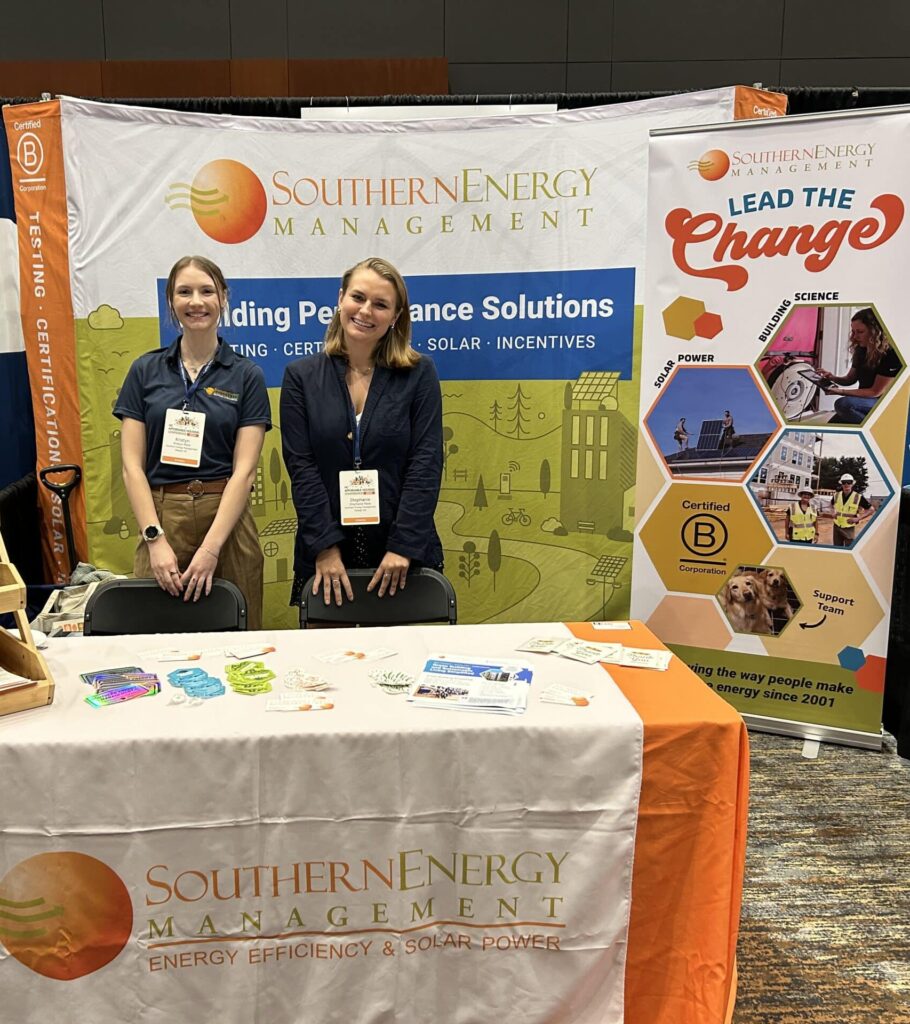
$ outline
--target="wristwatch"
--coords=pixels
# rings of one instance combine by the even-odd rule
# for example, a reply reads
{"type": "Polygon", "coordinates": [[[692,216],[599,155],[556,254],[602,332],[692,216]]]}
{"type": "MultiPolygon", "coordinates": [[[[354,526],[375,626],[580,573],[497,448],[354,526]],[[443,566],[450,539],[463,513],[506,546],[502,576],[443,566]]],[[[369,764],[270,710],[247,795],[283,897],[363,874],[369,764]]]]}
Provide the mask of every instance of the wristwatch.
{"type": "Polygon", "coordinates": [[[144,528],[141,532],[142,538],[147,542],[152,542],[165,535],[164,531],[160,526],[150,525],[144,528]]]}

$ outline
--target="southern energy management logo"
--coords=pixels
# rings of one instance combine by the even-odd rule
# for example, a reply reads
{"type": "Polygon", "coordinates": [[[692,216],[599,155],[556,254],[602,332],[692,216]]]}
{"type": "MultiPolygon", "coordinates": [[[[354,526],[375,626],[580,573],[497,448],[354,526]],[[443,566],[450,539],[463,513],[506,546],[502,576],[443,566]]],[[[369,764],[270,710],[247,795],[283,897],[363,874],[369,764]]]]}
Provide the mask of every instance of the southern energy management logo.
{"type": "Polygon", "coordinates": [[[230,159],[218,159],[205,164],[197,173],[191,183],[173,182],[164,200],[172,210],[189,209],[201,230],[213,240],[227,244],[241,243],[252,237],[264,223],[267,207],[266,193],[260,180],[252,170],[241,162],[230,159]]]}
{"type": "Polygon", "coordinates": [[[708,181],[716,181],[725,176],[730,168],[730,158],[724,150],[718,149],[713,149],[706,152],[697,160],[691,161],[688,165],[689,170],[696,170],[702,178],[708,181]]]}
{"type": "Polygon", "coordinates": [[[38,854],[16,864],[0,882],[0,940],[10,954],[34,972],[55,980],[71,981],[99,970],[118,956],[130,936],[133,920],[132,906],[126,886],[115,872],[100,860],[84,854],[68,852],[38,854]]]}

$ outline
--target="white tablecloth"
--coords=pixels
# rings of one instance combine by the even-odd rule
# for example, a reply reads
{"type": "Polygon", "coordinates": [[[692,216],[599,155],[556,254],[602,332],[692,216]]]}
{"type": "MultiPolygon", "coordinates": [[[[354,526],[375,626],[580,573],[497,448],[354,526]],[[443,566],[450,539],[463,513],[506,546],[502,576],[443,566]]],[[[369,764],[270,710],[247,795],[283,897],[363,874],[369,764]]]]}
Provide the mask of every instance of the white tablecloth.
{"type": "MultiPolygon", "coordinates": [[[[457,1022],[502,1021],[621,1022],[633,850],[641,775],[642,721],[602,669],[549,655],[515,654],[515,645],[535,635],[569,635],[564,626],[522,625],[295,631],[172,637],[70,638],[54,641],[46,656],[58,689],[53,706],[0,719],[0,909],[9,908],[0,938],[33,968],[8,955],[0,963],[5,1012],[15,1021],[245,1022],[457,1022]],[[197,707],[177,706],[165,675],[178,664],[156,662],[146,652],[167,647],[225,647],[263,642],[277,647],[262,660],[277,673],[275,694],[290,667],[328,677],[333,711],[266,713],[266,698],[228,693],[197,707]],[[535,668],[528,712],[518,717],[417,708],[370,685],[367,672],[376,666],[418,673],[427,654],[441,651],[518,657],[535,668]],[[161,675],[163,693],[109,708],[88,707],[79,672],[133,664],[161,675]],[[587,709],[539,703],[538,694],[549,683],[577,684],[598,695],[587,709]],[[319,651],[382,646],[400,653],[383,661],[324,665],[313,656],[319,651]],[[62,941],[78,955],[50,956],[62,941]],[[34,926],[25,917],[58,911],[34,926]],[[20,937],[28,928],[44,932],[32,941],[20,937]]],[[[210,656],[196,663],[221,679],[229,658],[210,656]]]]}

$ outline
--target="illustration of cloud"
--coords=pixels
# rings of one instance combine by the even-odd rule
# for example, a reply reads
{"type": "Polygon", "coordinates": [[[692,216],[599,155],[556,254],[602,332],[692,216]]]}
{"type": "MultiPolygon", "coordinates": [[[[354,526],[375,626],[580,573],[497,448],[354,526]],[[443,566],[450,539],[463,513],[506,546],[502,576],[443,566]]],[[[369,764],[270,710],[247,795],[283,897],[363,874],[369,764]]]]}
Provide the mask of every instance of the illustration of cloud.
{"type": "Polygon", "coordinates": [[[549,533],[555,533],[563,524],[555,517],[549,517],[541,523],[540,528],[543,531],[549,533]]]}
{"type": "Polygon", "coordinates": [[[102,304],[95,310],[90,313],[88,319],[88,324],[91,329],[96,330],[116,330],[122,328],[124,323],[118,310],[107,304],[102,304]]]}

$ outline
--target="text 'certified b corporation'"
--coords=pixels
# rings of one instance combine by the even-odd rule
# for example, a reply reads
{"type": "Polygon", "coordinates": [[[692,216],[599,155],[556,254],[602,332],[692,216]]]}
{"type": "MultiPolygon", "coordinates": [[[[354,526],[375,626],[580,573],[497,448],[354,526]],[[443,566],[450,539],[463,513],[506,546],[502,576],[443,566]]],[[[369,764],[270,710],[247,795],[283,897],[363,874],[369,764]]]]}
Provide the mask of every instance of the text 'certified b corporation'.
{"type": "Polygon", "coordinates": [[[771,540],[746,492],[740,487],[705,487],[701,485],[674,482],[663,495],[653,513],[641,529],[642,540],[667,590],[715,596],[737,566],[744,564],[759,564],[771,548],[771,540]]]}
{"type": "Polygon", "coordinates": [[[690,558],[682,557],[681,562],[699,565],[724,567],[727,563],[722,556],[729,540],[729,533],[724,521],[716,512],[729,512],[730,508],[729,503],[724,504],[713,501],[704,501],[697,503],[701,510],[694,512],[684,521],[680,533],[680,538],[684,548],[691,554],[690,558]]]}

